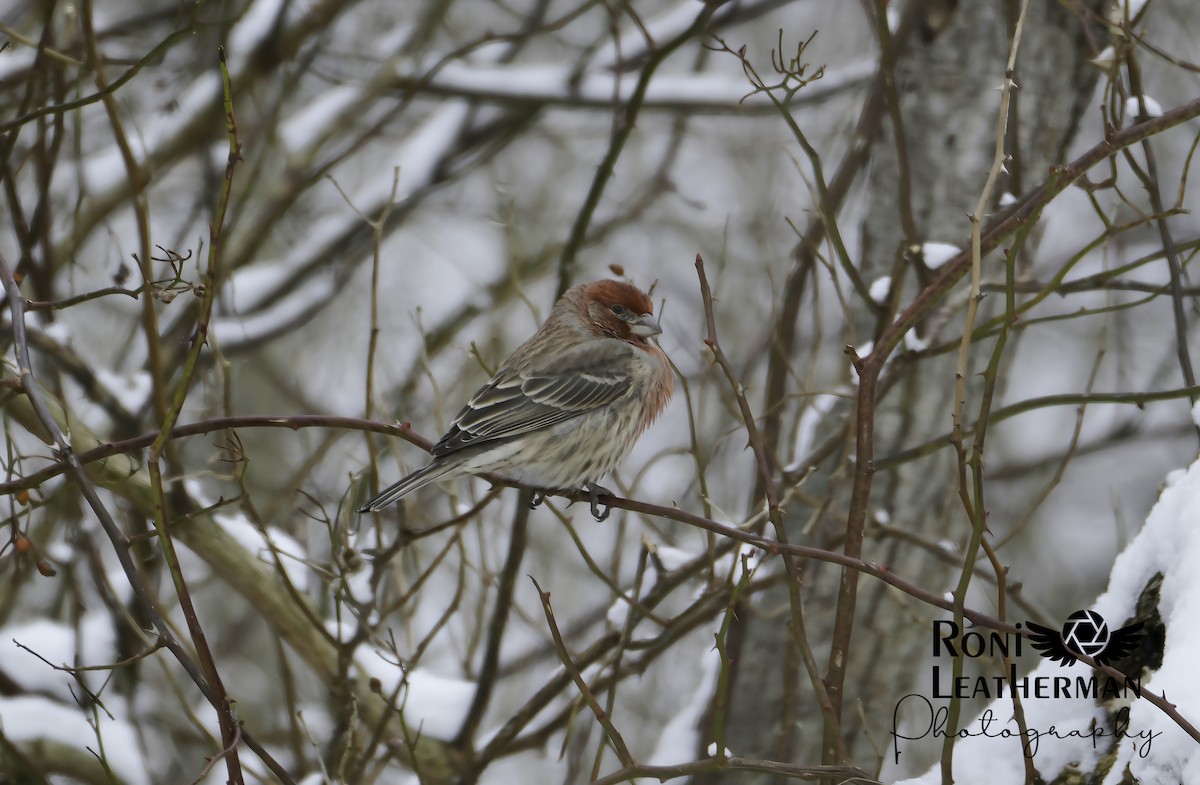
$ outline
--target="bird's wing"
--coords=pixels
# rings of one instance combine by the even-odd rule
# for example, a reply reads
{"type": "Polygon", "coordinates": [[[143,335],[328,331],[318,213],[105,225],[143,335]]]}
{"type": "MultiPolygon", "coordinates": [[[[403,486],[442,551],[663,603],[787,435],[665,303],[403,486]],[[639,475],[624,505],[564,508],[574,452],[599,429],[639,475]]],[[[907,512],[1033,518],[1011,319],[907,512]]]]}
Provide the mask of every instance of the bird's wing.
{"type": "Polygon", "coordinates": [[[575,363],[567,361],[552,370],[525,372],[503,369],[471,399],[454,420],[448,432],[432,450],[433,456],[440,457],[483,442],[507,439],[554,425],[615,401],[629,390],[631,381],[628,375],[610,367],[595,368],[595,361],[587,371],[574,367],[575,363]]]}
{"type": "Polygon", "coordinates": [[[1066,666],[1075,662],[1077,658],[1066,646],[1059,632],[1036,623],[1027,621],[1025,625],[1031,632],[1032,646],[1042,652],[1044,656],[1053,661],[1059,662],[1060,667],[1066,666]]]}
{"type": "Polygon", "coordinates": [[[1139,622],[1117,630],[1112,633],[1108,644],[1103,651],[1095,657],[1097,663],[1108,664],[1129,654],[1138,644],[1142,636],[1141,630],[1145,622],[1139,622]]]}

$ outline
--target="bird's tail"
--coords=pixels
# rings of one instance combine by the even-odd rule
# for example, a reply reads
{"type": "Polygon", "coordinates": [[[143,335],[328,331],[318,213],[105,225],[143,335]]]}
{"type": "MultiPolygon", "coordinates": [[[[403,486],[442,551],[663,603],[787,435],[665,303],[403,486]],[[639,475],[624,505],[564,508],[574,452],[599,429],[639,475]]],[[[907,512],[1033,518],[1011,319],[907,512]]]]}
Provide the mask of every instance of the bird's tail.
{"type": "Polygon", "coordinates": [[[453,463],[435,462],[405,477],[383,491],[360,508],[359,513],[377,512],[392,504],[402,497],[430,483],[438,480],[453,472],[458,467],[453,463]]]}

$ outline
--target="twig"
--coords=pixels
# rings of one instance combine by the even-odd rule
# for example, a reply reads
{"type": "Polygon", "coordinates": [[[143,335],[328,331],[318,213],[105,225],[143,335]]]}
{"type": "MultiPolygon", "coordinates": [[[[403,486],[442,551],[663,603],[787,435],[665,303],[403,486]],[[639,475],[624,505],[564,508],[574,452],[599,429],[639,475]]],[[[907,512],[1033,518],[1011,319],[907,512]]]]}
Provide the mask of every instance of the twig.
{"type": "Polygon", "coordinates": [[[730,580],[741,569],[740,577],[734,582],[726,610],[719,629],[714,635],[714,645],[720,660],[717,681],[713,698],[712,736],[715,747],[715,756],[719,759],[726,759],[725,736],[725,725],[731,680],[733,662],[728,650],[728,643],[737,605],[752,576],[752,571],[747,554],[742,554],[740,560],[735,559],[730,575],[730,580]]]}
{"type": "MultiPolygon", "coordinates": [[[[99,91],[97,95],[104,107],[131,189],[130,199],[137,228],[138,253],[134,256],[138,262],[144,286],[149,286],[154,277],[152,267],[149,207],[145,197],[150,177],[139,163],[130,143],[116,99],[109,89],[97,48],[93,22],[92,0],[84,0],[79,17],[89,60],[94,70],[94,78],[99,91]]],[[[156,420],[161,422],[166,414],[166,376],[155,301],[148,297],[141,300],[142,329],[146,340],[147,365],[152,381],[151,400],[156,420]]]]}
{"type": "MultiPolygon", "coordinates": [[[[1000,99],[992,164],[974,211],[969,217],[971,228],[971,275],[967,311],[957,360],[951,438],[958,456],[959,494],[971,525],[971,535],[963,556],[963,562],[954,595],[953,621],[961,630],[963,623],[962,614],[979,550],[984,540],[987,514],[984,498],[982,457],[998,371],[1015,310],[1012,291],[1006,295],[1006,319],[986,371],[977,429],[971,455],[967,455],[962,435],[962,415],[965,404],[967,366],[978,307],[983,296],[980,290],[982,275],[981,233],[984,212],[991,201],[996,182],[1005,167],[1005,148],[1017,57],[1030,0],[1024,0],[1013,33],[1000,99]],[[968,486],[966,472],[968,464],[972,469],[974,480],[974,499],[968,486]]],[[[947,718],[948,732],[944,739],[940,760],[943,782],[953,782],[953,758],[962,704],[960,695],[956,694],[950,700],[947,718]]],[[[953,679],[961,678],[965,664],[963,658],[955,658],[952,667],[953,679]]],[[[1014,249],[1010,249],[1007,267],[1007,281],[1014,281],[1014,249]]],[[[1004,591],[1004,575],[997,569],[997,580],[1000,591],[1004,591]]],[[[1019,235],[1022,241],[1032,226],[1032,221],[1019,235]]],[[[1005,603],[1002,593],[998,606],[1003,610],[1005,603]]],[[[1018,703],[1018,715],[1024,719],[1018,703]]],[[[1027,761],[1026,768],[1030,771],[1032,764],[1027,761]]]]}
{"type": "Polygon", "coordinates": [[[626,745],[623,738],[612,722],[611,718],[600,705],[572,660],[559,631],[550,602],[550,593],[543,591],[535,578],[530,577],[538,592],[555,647],[566,670],[603,728],[622,764],[627,767],[638,765],[626,745]]]}
{"type": "MultiPolygon", "coordinates": [[[[379,279],[382,255],[383,236],[389,214],[395,206],[400,180],[400,167],[394,167],[390,196],[381,209],[377,218],[371,218],[356,207],[337,181],[331,177],[329,179],[347,204],[372,229],[373,243],[370,284],[369,331],[364,388],[364,418],[371,419],[374,413],[375,361],[380,330],[379,325],[379,279]]],[[[378,490],[377,474],[378,456],[375,441],[368,432],[364,434],[371,467],[371,483],[368,490],[373,497],[378,490]]],[[[378,528],[381,517],[375,516],[378,528]]],[[[377,527],[377,534],[383,534],[377,527]]]]}
{"type": "Polygon", "coordinates": [[[965,326],[958,356],[955,381],[955,394],[952,420],[956,431],[961,431],[962,412],[965,402],[966,368],[977,309],[981,299],[980,284],[982,276],[982,222],[996,182],[1004,168],[1006,159],[1005,146],[1009,116],[1010,97],[1015,84],[1014,79],[1017,54],[1030,0],[1024,0],[1013,35],[1007,66],[1001,91],[993,159],[992,164],[974,211],[969,216],[971,227],[971,279],[965,326]]]}
{"type": "MultiPolygon", "coordinates": [[[[836,217],[858,175],[868,164],[873,143],[876,139],[885,113],[885,77],[881,70],[877,70],[865,97],[860,115],[851,137],[852,141],[828,185],[826,196],[827,208],[814,217],[791,253],[794,263],[784,283],[779,313],[774,323],[764,393],[764,434],[770,452],[776,452],[782,430],[782,419],[794,354],[799,315],[807,282],[815,265],[816,253],[827,234],[827,222],[836,217]]],[[[908,3],[902,9],[900,23],[892,40],[897,53],[906,45],[921,7],[918,3],[908,3]]],[[[755,493],[760,497],[763,492],[760,487],[755,493]]]]}
{"type": "Polygon", "coordinates": [[[782,85],[768,85],[745,55],[744,47],[735,51],[723,40],[717,39],[720,49],[737,58],[755,91],[766,94],[776,107],[792,134],[805,153],[812,168],[816,187],[817,204],[824,226],[824,233],[834,248],[839,262],[839,268],[850,281],[865,307],[875,310],[879,307],[870,296],[869,288],[850,258],[836,220],[836,214],[826,182],[820,156],[782,100],[775,93],[781,88],[786,95],[788,91],[786,77],[782,85]]]}
{"type": "Polygon", "coordinates": [[[695,266],[700,285],[702,303],[705,314],[707,333],[703,343],[711,350],[714,359],[726,377],[737,401],[739,410],[763,485],[770,515],[779,509],[779,497],[773,475],[776,462],[769,456],[746,397],[744,388],[722,350],[718,339],[713,304],[714,299],[704,269],[702,256],[698,253],[695,258],[695,266]]]}
{"type": "MultiPolygon", "coordinates": [[[[1200,386],[1189,388],[1178,388],[1162,391],[1098,393],[1070,393],[1035,397],[996,409],[990,414],[990,422],[994,424],[1031,411],[1054,406],[1085,406],[1093,404],[1107,404],[1130,405],[1140,408],[1151,402],[1189,398],[1200,393],[1200,386]]],[[[950,434],[942,434],[918,445],[882,458],[876,463],[879,469],[889,468],[950,446],[950,434]]],[[[963,436],[971,436],[979,425],[975,424],[964,429],[963,436]]]]}
{"type": "Polygon", "coordinates": [[[160,431],[151,446],[147,464],[155,501],[154,525],[167,568],[172,577],[183,615],[202,667],[212,690],[224,745],[229,751],[225,758],[229,780],[238,785],[244,781],[236,747],[240,732],[232,701],[227,694],[190,595],[178,558],[170,532],[166,495],[160,461],[185,402],[200,354],[206,343],[213,302],[218,288],[218,262],[222,248],[221,231],[229,201],[234,166],[241,159],[232,102],[232,87],[223,48],[218,50],[228,139],[228,158],[216,213],[211,223],[208,262],[203,278],[203,293],[192,345],[185,360],[171,405],[161,419],[160,431]]]}

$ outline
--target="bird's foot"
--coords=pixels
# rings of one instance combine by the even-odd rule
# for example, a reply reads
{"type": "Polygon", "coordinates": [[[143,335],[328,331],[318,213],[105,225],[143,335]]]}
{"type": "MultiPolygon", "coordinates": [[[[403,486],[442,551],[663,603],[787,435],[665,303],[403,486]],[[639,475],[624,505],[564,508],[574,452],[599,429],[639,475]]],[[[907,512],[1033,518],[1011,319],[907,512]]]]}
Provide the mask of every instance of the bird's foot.
{"type": "Polygon", "coordinates": [[[598,522],[606,520],[611,512],[611,504],[605,504],[601,510],[601,505],[599,500],[601,496],[606,496],[610,498],[615,498],[615,494],[610,490],[593,482],[589,482],[585,487],[587,492],[590,505],[590,511],[594,519],[598,522]]]}
{"type": "Polygon", "coordinates": [[[544,493],[536,491],[534,491],[529,504],[529,509],[535,509],[541,506],[544,502],[546,497],[544,493]]]}

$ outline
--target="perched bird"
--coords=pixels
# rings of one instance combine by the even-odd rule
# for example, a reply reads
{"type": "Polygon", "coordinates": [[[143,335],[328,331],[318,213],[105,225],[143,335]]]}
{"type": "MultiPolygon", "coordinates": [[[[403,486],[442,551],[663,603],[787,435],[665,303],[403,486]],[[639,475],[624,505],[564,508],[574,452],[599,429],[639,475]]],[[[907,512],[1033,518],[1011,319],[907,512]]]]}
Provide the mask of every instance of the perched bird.
{"type": "Polygon", "coordinates": [[[602,521],[609,511],[599,512],[598,496],[613,494],[596,482],[617,466],[639,436],[658,416],[673,393],[673,379],[666,354],[648,339],[661,332],[650,297],[630,283],[603,279],[570,288],[554,306],[543,326],[505,361],[493,378],[476,393],[454,419],[449,430],[432,449],[433,462],[392,485],[361,508],[358,512],[375,512],[431,482],[495,471],[548,492],[587,488],[593,516],[602,521]]]}

